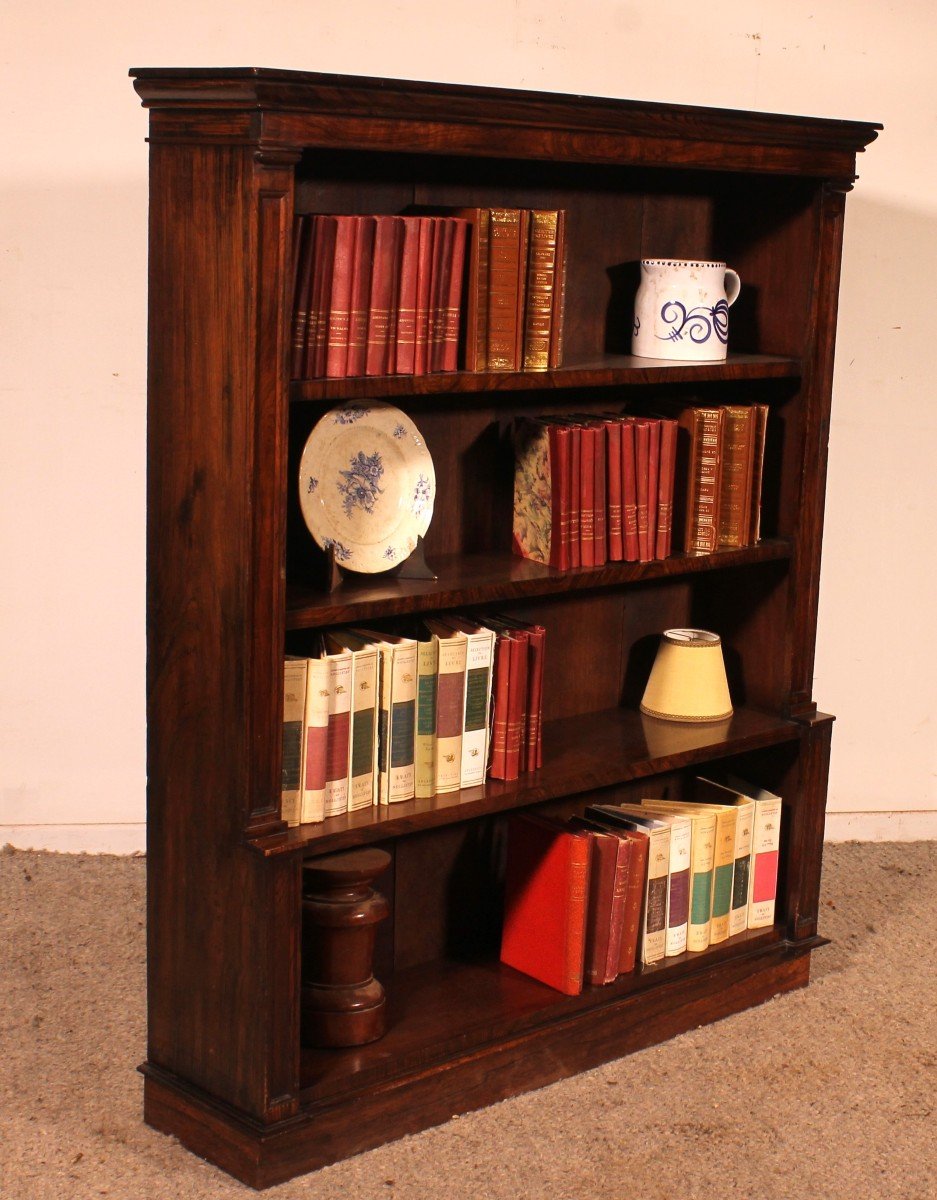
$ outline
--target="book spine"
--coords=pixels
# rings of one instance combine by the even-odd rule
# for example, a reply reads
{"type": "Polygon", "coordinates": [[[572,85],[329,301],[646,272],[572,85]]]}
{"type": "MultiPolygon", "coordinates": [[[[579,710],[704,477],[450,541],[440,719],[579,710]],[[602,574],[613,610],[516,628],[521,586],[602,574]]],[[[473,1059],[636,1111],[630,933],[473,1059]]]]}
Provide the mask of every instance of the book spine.
{"type": "Polygon", "coordinates": [[[420,217],[418,256],[416,308],[414,335],[414,357],[413,374],[423,375],[429,372],[429,335],[434,252],[436,232],[438,221],[431,217],[420,217]]]}
{"type": "Polygon", "coordinates": [[[518,630],[511,634],[511,658],[509,676],[509,690],[506,756],[506,779],[517,779],[525,759],[523,752],[526,742],[526,723],[528,688],[528,659],[529,635],[526,630],[518,630]]]}
{"type": "Polygon", "coordinates": [[[655,553],[657,558],[662,559],[670,556],[672,545],[672,529],[674,485],[677,443],[677,421],[665,417],[661,420],[660,447],[660,470],[658,490],[658,514],[655,553]]]}
{"type": "Polygon", "coordinates": [[[471,234],[470,263],[466,300],[465,371],[486,371],[488,363],[487,346],[488,342],[489,282],[489,243],[490,209],[480,208],[471,212],[470,220],[472,224],[471,234]]]}
{"type": "Polygon", "coordinates": [[[366,374],[367,337],[376,219],[371,216],[354,217],[356,225],[350,301],[349,327],[345,374],[349,377],[359,377],[366,374]]]}
{"type": "Polygon", "coordinates": [[[661,437],[660,420],[650,419],[648,423],[648,477],[647,496],[648,510],[647,519],[648,557],[653,560],[657,555],[658,514],[660,467],[660,445],[661,437]]]}
{"type": "Polygon", "coordinates": [[[595,566],[602,566],[608,561],[607,534],[606,463],[606,431],[604,423],[597,423],[595,430],[595,438],[593,464],[594,474],[594,548],[593,557],[595,566]]]}
{"type": "Polygon", "coordinates": [[[723,413],[721,408],[697,408],[692,411],[692,422],[686,518],[685,549],[690,554],[706,554],[716,552],[718,541],[719,517],[720,468],[723,436],[723,413]]]}
{"type": "Polygon", "coordinates": [[[529,245],[526,284],[526,302],[524,328],[523,370],[530,371],[549,369],[551,332],[554,304],[553,295],[556,283],[558,211],[532,210],[529,215],[529,245]]]}
{"type": "Polygon", "coordinates": [[[609,931],[609,938],[603,983],[613,982],[618,975],[625,921],[625,912],[629,883],[629,873],[632,854],[631,842],[624,838],[616,837],[616,859],[609,931]]]}
{"type": "Polygon", "coordinates": [[[315,217],[310,215],[301,215],[299,219],[297,267],[294,288],[291,334],[290,377],[295,379],[303,377],[307,326],[312,293],[315,217]]]}
{"type": "Polygon", "coordinates": [[[580,514],[579,539],[581,564],[584,568],[596,566],[595,554],[596,532],[595,508],[596,504],[595,480],[596,429],[591,426],[582,426],[580,431],[581,445],[580,487],[579,491],[580,503],[580,514]]]}
{"type": "Polygon", "coordinates": [[[466,246],[468,224],[465,220],[453,218],[451,222],[452,228],[452,237],[448,276],[448,285],[444,304],[441,355],[441,370],[445,372],[457,371],[458,359],[461,307],[465,268],[466,246]]]}
{"type": "Polygon", "coordinates": [[[389,804],[390,755],[389,750],[389,739],[391,719],[393,672],[393,648],[381,645],[378,649],[378,671],[379,697],[377,742],[378,800],[379,805],[389,804]]]}
{"type": "Polygon", "coordinates": [[[352,656],[350,652],[328,656],[328,684],[329,694],[325,804],[325,818],[346,813],[348,809],[349,752],[350,748],[352,677],[352,656]]]}
{"type": "Polygon", "coordinates": [[[617,837],[585,831],[584,839],[591,843],[591,858],[589,876],[589,889],[584,958],[584,980],[591,985],[604,985],[606,981],[611,927],[611,912],[613,905],[617,863],[617,837]]]}
{"type": "Polygon", "coordinates": [[[436,750],[436,695],[438,664],[438,641],[431,637],[418,643],[418,674],[416,720],[415,769],[415,797],[428,798],[435,794],[436,750]]]}
{"type": "Polygon", "coordinates": [[[417,642],[394,647],[393,656],[392,702],[390,716],[388,801],[392,803],[413,799],[415,792],[415,731],[417,673],[417,642]]]}
{"type": "Polygon", "coordinates": [[[639,943],[642,932],[642,908],[646,886],[649,839],[646,834],[634,832],[625,835],[631,847],[628,888],[626,897],[621,949],[619,964],[619,974],[629,973],[635,968],[639,943]]]}
{"type": "Polygon", "coordinates": [[[488,371],[512,371],[518,368],[517,348],[518,330],[519,283],[521,267],[521,210],[496,208],[490,210],[489,221],[488,306],[487,367],[488,371]]]}
{"type": "Polygon", "coordinates": [[[583,983],[585,952],[585,936],[592,846],[589,837],[577,837],[572,839],[569,866],[567,921],[565,936],[566,986],[561,990],[575,996],[581,992],[583,983]]]}
{"type": "Polygon", "coordinates": [[[436,728],[437,739],[436,754],[436,793],[459,790],[461,778],[461,747],[463,724],[467,638],[439,639],[436,728]]]}
{"type": "Polygon", "coordinates": [[[463,731],[461,753],[461,788],[474,786],[483,782],[486,772],[493,657],[493,635],[486,630],[480,633],[469,635],[467,648],[463,731]]]}
{"type": "Polygon", "coordinates": [[[622,506],[624,561],[638,561],[640,557],[640,546],[638,537],[635,428],[635,420],[628,418],[621,423],[621,446],[622,506]]]}
{"type": "Polygon", "coordinates": [[[717,944],[729,938],[730,931],[735,853],[736,824],[738,813],[734,807],[724,807],[719,810],[716,816],[715,847],[710,944],[717,944]]]}
{"type": "Polygon", "coordinates": [[[511,639],[506,633],[500,633],[497,637],[495,645],[494,682],[493,690],[494,696],[489,774],[493,779],[507,779],[506,764],[510,666],[511,660],[511,639]]]}
{"type": "Polygon", "coordinates": [[[443,371],[444,342],[446,326],[446,308],[451,277],[454,224],[452,218],[440,218],[434,248],[433,281],[431,289],[431,305],[429,351],[429,368],[432,373],[443,371]]]}
{"type": "Polygon", "coordinates": [[[613,562],[622,561],[624,552],[623,541],[622,510],[621,447],[621,424],[616,420],[609,420],[605,423],[607,454],[606,464],[608,537],[608,559],[613,562]]]}
{"type": "Polygon", "coordinates": [[[301,658],[293,659],[286,658],[284,662],[283,698],[281,802],[281,818],[290,826],[299,825],[301,816],[301,796],[303,729],[306,695],[307,660],[301,658]]]}
{"type": "Polygon", "coordinates": [[[634,424],[635,447],[636,518],[639,561],[644,562],[650,560],[650,549],[648,533],[649,446],[650,442],[650,423],[646,420],[636,420],[634,424]]]}
{"type": "Polygon", "coordinates": [[[372,806],[376,801],[376,741],[378,701],[378,648],[369,647],[352,653],[352,685],[353,693],[351,717],[349,788],[348,810],[353,811],[372,806]]]}
{"type": "Polygon", "coordinates": [[[417,319],[417,300],[421,218],[406,216],[401,218],[401,250],[396,325],[396,354],[395,369],[398,374],[414,374],[417,319]]]}
{"type": "Polygon", "coordinates": [[[522,764],[528,772],[538,769],[542,766],[542,718],[543,678],[546,632],[544,626],[534,625],[528,629],[528,685],[526,735],[526,764],[522,764]]]}
{"type": "Polygon", "coordinates": [[[688,819],[677,820],[672,824],[671,833],[667,925],[665,956],[671,957],[684,953],[687,948],[689,921],[690,869],[692,842],[692,822],[688,819]]]}
{"type": "Polygon", "coordinates": [[[356,226],[356,218],[352,216],[337,216],[336,221],[335,243],[328,315],[328,325],[325,375],[331,378],[345,378],[350,330],[351,297],[356,226]]]}
{"type": "Polygon", "coordinates": [[[301,823],[316,823],[325,820],[326,776],[329,717],[329,665],[326,659],[309,659],[307,669],[306,699],[304,723],[303,772],[303,791],[301,809],[301,823]]]}
{"type": "Polygon", "coordinates": [[[398,268],[398,218],[387,216],[377,216],[376,222],[373,265],[369,309],[366,360],[366,372],[367,376],[384,375],[391,373],[391,349],[395,326],[396,285],[398,268]]]}
{"type": "Polygon", "coordinates": [[[569,568],[578,569],[582,563],[582,548],[581,543],[582,531],[583,509],[581,492],[582,488],[582,427],[571,422],[568,426],[570,453],[570,482],[569,529],[569,568]]]}
{"type": "Polygon", "coordinates": [[[768,406],[764,404],[755,404],[755,423],[751,503],[751,524],[749,532],[749,544],[754,545],[759,542],[761,535],[761,518],[763,475],[768,413],[768,406]]]}
{"type": "Polygon", "coordinates": [[[686,950],[697,952],[707,949],[710,943],[714,860],[715,854],[715,816],[693,817],[690,906],[689,925],[686,950]]]}
{"type": "Polygon", "coordinates": [[[782,803],[778,797],[770,800],[757,800],[755,806],[752,853],[751,887],[748,928],[753,929],[771,926],[774,922],[780,843],[782,803]]]}
{"type": "Polygon", "coordinates": [[[719,525],[718,546],[727,548],[740,547],[748,544],[751,521],[751,504],[753,460],[755,446],[754,409],[748,406],[726,405],[724,409],[724,436],[720,475],[719,525]]]}
{"type": "Polygon", "coordinates": [[[653,829],[650,833],[647,878],[647,887],[645,899],[645,916],[642,943],[642,961],[647,965],[664,959],[666,948],[666,918],[668,885],[670,829],[653,829]]]}
{"type": "Polygon", "coordinates": [[[563,365],[564,334],[565,328],[565,307],[568,243],[566,234],[567,222],[567,212],[559,209],[557,226],[556,277],[553,294],[554,307],[551,317],[551,334],[549,356],[549,369],[557,369],[563,365]]]}
{"type": "Polygon", "coordinates": [[[550,475],[552,495],[552,530],[549,565],[565,571],[570,565],[570,513],[572,505],[571,494],[571,439],[570,430],[552,423],[549,427],[550,461],[550,475]]]}
{"type": "Polygon", "coordinates": [[[754,805],[751,801],[737,804],[736,840],[734,862],[732,906],[729,931],[731,937],[748,929],[748,917],[751,857],[754,811],[754,805]]]}

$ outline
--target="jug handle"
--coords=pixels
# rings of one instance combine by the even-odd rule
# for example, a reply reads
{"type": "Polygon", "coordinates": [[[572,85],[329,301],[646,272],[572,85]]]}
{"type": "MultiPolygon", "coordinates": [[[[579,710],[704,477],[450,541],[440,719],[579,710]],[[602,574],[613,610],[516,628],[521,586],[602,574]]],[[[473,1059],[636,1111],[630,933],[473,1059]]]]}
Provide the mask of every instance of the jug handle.
{"type": "Polygon", "coordinates": [[[730,308],[738,297],[740,291],[741,283],[738,273],[731,268],[727,268],[725,272],[725,286],[727,303],[730,308]]]}

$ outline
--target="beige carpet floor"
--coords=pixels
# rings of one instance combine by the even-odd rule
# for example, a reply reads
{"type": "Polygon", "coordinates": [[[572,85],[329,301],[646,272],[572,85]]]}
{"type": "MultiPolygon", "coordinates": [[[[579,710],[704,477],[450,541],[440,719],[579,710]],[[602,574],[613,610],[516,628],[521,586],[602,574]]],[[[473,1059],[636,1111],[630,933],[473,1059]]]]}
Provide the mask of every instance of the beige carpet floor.
{"type": "MultiPolygon", "coordinates": [[[[934,951],[937,922],[937,846],[843,844],[827,848],[821,930],[835,942],[814,955],[811,988],[571,1079],[410,1137],[268,1191],[277,1200],[363,1200],[417,1198],[533,1200],[730,1197],[760,1200],[811,1198],[934,1200],[937,1194],[937,980],[934,951]]],[[[144,1056],[144,862],[132,859],[7,852],[0,855],[0,1192],[5,1200],[111,1197],[146,1200],[245,1197],[252,1193],[141,1122],[141,1079],[134,1069],[144,1056]]]]}

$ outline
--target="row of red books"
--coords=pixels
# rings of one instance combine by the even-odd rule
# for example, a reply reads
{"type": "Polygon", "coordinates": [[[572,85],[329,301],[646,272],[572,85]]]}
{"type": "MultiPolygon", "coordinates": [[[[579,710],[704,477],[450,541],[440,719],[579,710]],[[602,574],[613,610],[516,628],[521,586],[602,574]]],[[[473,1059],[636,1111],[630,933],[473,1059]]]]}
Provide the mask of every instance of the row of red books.
{"type": "Polygon", "coordinates": [[[678,421],[670,418],[647,418],[604,414],[600,416],[565,416],[518,419],[515,429],[515,465],[513,543],[516,554],[562,569],[599,566],[611,561],[645,561],[670,555],[678,421]]]}
{"type": "Polygon", "coordinates": [[[606,985],[641,964],[650,965],[689,953],[700,952],[751,929],[768,928],[774,924],[782,821],[782,799],[769,791],[730,777],[724,783],[699,777],[693,782],[695,801],[645,800],[628,805],[587,805],[584,815],[566,821],[529,814],[512,817],[509,825],[501,961],[567,994],[577,995],[585,985],[606,985]]]}
{"type": "Polygon", "coordinates": [[[298,215],[294,228],[293,291],[290,370],[292,378],[337,378],[394,374],[415,375],[456,370],[468,222],[455,216],[298,215]]]}
{"type": "Polygon", "coordinates": [[[517,622],[506,618],[485,618],[483,622],[496,632],[492,690],[491,747],[488,775],[494,779],[515,780],[522,773],[538,769],[542,764],[542,720],[543,674],[546,631],[542,625],[517,622]]]}

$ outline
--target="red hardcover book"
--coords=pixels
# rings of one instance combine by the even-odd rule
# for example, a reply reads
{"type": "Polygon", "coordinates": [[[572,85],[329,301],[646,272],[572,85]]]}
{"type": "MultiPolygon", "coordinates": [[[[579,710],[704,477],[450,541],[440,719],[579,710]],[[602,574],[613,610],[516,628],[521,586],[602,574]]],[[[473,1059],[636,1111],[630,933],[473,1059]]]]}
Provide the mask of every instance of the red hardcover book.
{"type": "Polygon", "coordinates": [[[581,483],[582,477],[582,426],[569,417],[557,418],[569,431],[570,474],[569,491],[569,555],[568,568],[577,569],[582,563],[581,545],[582,505],[581,483]]]}
{"type": "Polygon", "coordinates": [[[634,447],[636,491],[636,512],[639,561],[647,561],[651,558],[648,534],[648,459],[650,438],[648,421],[644,419],[637,419],[634,424],[635,443],[634,447]]]}
{"type": "Polygon", "coordinates": [[[328,311],[337,223],[334,217],[323,215],[316,215],[315,222],[311,294],[305,339],[303,377],[308,378],[320,378],[324,375],[326,363],[328,326],[328,311]]]}
{"type": "Polygon", "coordinates": [[[330,378],[342,378],[346,375],[349,338],[356,225],[357,217],[346,215],[335,217],[336,229],[328,317],[328,327],[326,357],[326,375],[330,378]]]}
{"type": "Polygon", "coordinates": [[[429,370],[431,299],[435,240],[439,221],[432,217],[425,216],[420,218],[420,228],[418,252],[417,289],[415,324],[414,366],[413,373],[417,375],[427,374],[429,370]]]}
{"type": "Polygon", "coordinates": [[[445,308],[450,283],[454,226],[451,218],[445,217],[439,219],[434,246],[431,293],[431,308],[429,326],[429,371],[436,373],[442,370],[444,340],[445,330],[445,308]]]}
{"type": "Polygon", "coordinates": [[[617,562],[623,560],[622,503],[621,453],[621,423],[615,419],[609,419],[605,421],[606,439],[606,476],[608,557],[609,561],[617,562]]]}
{"type": "Polygon", "coordinates": [[[591,828],[583,828],[583,823],[574,819],[569,826],[585,833],[592,843],[591,865],[586,926],[584,962],[584,982],[594,986],[611,982],[617,975],[617,955],[614,964],[615,973],[608,979],[608,960],[617,866],[619,839],[609,833],[591,828]]]}
{"type": "Polygon", "coordinates": [[[367,336],[376,221],[376,217],[364,215],[354,218],[356,227],[352,269],[348,342],[346,360],[346,376],[357,378],[366,374],[367,336]]]}
{"type": "Polygon", "coordinates": [[[298,218],[299,228],[296,237],[296,268],[294,284],[291,337],[290,372],[292,379],[303,377],[307,325],[311,300],[315,223],[315,216],[301,214],[298,218]]]}
{"type": "Polygon", "coordinates": [[[580,500],[580,541],[581,564],[584,568],[595,566],[595,505],[596,501],[594,464],[596,452],[597,430],[593,424],[583,424],[581,428],[581,440],[582,448],[579,496],[580,500]]]}
{"type": "Polygon", "coordinates": [[[374,253],[369,310],[366,368],[366,375],[385,375],[393,373],[395,366],[395,313],[399,264],[400,239],[402,227],[401,218],[389,216],[377,216],[376,223],[374,253]]]}
{"type": "Polygon", "coordinates": [[[442,321],[441,371],[456,372],[458,365],[460,319],[468,226],[468,221],[451,217],[452,234],[447,277],[448,288],[445,295],[442,321]]]}
{"type": "Polygon", "coordinates": [[[543,625],[530,625],[527,629],[529,639],[528,648],[528,691],[527,712],[526,771],[538,770],[542,765],[542,721],[543,677],[546,631],[543,625]]]}
{"type": "Polygon", "coordinates": [[[396,308],[396,354],[395,369],[398,374],[414,374],[417,321],[417,297],[421,218],[414,216],[405,216],[400,218],[402,228],[398,296],[396,308]]]}
{"type": "Polygon", "coordinates": [[[511,633],[506,761],[506,779],[517,779],[525,764],[526,758],[525,752],[527,731],[529,634],[525,629],[516,629],[511,633]]]}
{"type": "Polygon", "coordinates": [[[656,558],[658,519],[660,464],[660,420],[651,418],[648,422],[649,441],[648,446],[648,559],[656,558]]]}
{"type": "MultiPolygon", "coordinates": [[[[575,817],[568,822],[572,827],[592,831],[601,837],[611,837],[614,849],[613,858],[613,876],[607,911],[608,925],[607,947],[605,961],[601,965],[601,978],[589,978],[589,982],[606,984],[614,981],[620,972],[622,940],[625,928],[625,910],[628,893],[633,846],[625,830],[609,828],[589,818],[575,817]]],[[[588,978],[589,954],[589,941],[587,929],[586,969],[588,978]]],[[[598,860],[594,852],[593,859],[593,880],[595,879],[598,860]]],[[[591,900],[594,888],[589,891],[591,900]]],[[[592,910],[590,906],[590,923],[592,918],[592,910]]]]}
{"type": "Polygon", "coordinates": [[[635,968],[642,921],[642,909],[647,870],[649,839],[646,833],[622,830],[623,834],[631,845],[631,856],[625,900],[622,937],[619,964],[619,973],[629,973],[635,968]]]}
{"type": "Polygon", "coordinates": [[[594,422],[595,438],[593,466],[594,470],[594,562],[597,567],[603,565],[608,561],[607,536],[606,453],[606,429],[604,421],[594,422]]]}
{"type": "Polygon", "coordinates": [[[660,471],[658,491],[658,511],[656,545],[656,557],[661,559],[670,556],[672,544],[673,499],[677,442],[677,422],[669,418],[663,418],[660,423],[661,427],[660,444],[660,471]]]}
{"type": "Polygon", "coordinates": [[[633,418],[625,418],[621,425],[622,520],[624,552],[624,561],[638,561],[640,556],[637,526],[636,456],[635,451],[635,423],[633,418]]]}
{"type": "Polygon", "coordinates": [[[505,906],[500,961],[566,994],[577,995],[582,991],[591,853],[590,838],[540,817],[515,815],[509,822],[508,849],[505,885],[505,906]]]}
{"type": "Polygon", "coordinates": [[[493,693],[491,748],[491,757],[488,773],[493,779],[507,779],[507,746],[509,703],[509,689],[511,658],[511,639],[506,632],[499,632],[495,644],[493,693]]]}

